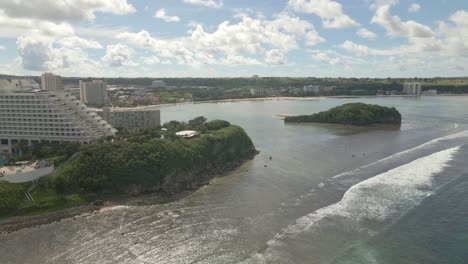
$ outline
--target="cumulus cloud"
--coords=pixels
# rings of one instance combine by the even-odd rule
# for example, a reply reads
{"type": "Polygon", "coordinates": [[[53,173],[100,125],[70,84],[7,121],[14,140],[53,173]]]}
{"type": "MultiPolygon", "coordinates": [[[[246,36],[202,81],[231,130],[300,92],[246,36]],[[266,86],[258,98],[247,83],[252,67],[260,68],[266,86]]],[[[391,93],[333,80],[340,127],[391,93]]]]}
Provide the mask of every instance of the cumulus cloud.
{"type": "Polygon", "coordinates": [[[312,58],[316,60],[326,64],[333,65],[341,64],[343,63],[343,59],[339,56],[330,57],[327,53],[323,52],[319,52],[317,53],[312,55],[312,58]]]}
{"type": "Polygon", "coordinates": [[[413,3],[413,5],[412,3],[408,9],[409,12],[414,13],[419,12],[421,8],[422,7],[418,4],[417,3],[413,3]]]}
{"type": "Polygon", "coordinates": [[[374,40],[378,38],[377,34],[365,28],[361,28],[355,33],[360,37],[369,40],[374,40]]]}
{"type": "Polygon", "coordinates": [[[50,37],[34,34],[29,35],[18,38],[17,42],[17,46],[20,62],[24,69],[35,71],[60,70],[85,64],[88,59],[87,54],[79,47],[63,45],[60,43],[55,43],[54,39],[50,37]]]}
{"type": "Polygon", "coordinates": [[[157,10],[154,15],[154,17],[165,21],[166,22],[176,22],[180,21],[180,18],[177,16],[168,16],[164,8],[157,10]]]}
{"type": "Polygon", "coordinates": [[[342,6],[341,4],[335,1],[331,0],[289,0],[287,5],[295,11],[305,13],[314,14],[318,16],[322,19],[323,23],[323,27],[328,28],[344,28],[353,26],[357,26],[360,24],[347,15],[343,13],[342,6]]]}
{"type": "Polygon", "coordinates": [[[381,7],[386,5],[393,6],[398,4],[399,2],[399,0],[365,0],[370,3],[370,6],[368,6],[372,9],[377,9],[381,7]]]}
{"type": "Polygon", "coordinates": [[[0,46],[0,51],[6,50],[6,47],[1,45],[0,46]]]}
{"type": "Polygon", "coordinates": [[[184,3],[196,5],[212,8],[220,8],[223,6],[223,2],[220,0],[183,0],[184,3]]]}
{"type": "Polygon", "coordinates": [[[392,37],[403,37],[408,39],[411,41],[417,38],[430,38],[435,36],[435,34],[431,28],[429,27],[411,20],[407,21],[402,21],[399,16],[394,16],[390,14],[390,5],[386,5],[377,9],[377,10],[371,21],[371,22],[379,25],[386,29],[388,35],[392,37]]]}
{"type": "Polygon", "coordinates": [[[446,54],[450,56],[459,56],[468,57],[468,11],[464,10],[459,10],[450,16],[449,23],[445,22],[440,22],[438,27],[438,31],[441,37],[443,37],[442,46],[446,54]]]}
{"type": "Polygon", "coordinates": [[[135,64],[131,61],[131,59],[134,54],[134,50],[123,44],[117,44],[115,45],[108,45],[106,48],[106,53],[104,57],[103,56],[103,61],[107,63],[110,67],[113,67],[130,66],[135,64]]]}
{"type": "Polygon", "coordinates": [[[351,51],[359,55],[370,55],[372,52],[370,48],[366,46],[354,43],[354,42],[347,40],[340,46],[343,48],[349,51],[351,51]]]}
{"type": "Polygon", "coordinates": [[[266,63],[281,63],[289,50],[298,48],[301,40],[306,45],[312,46],[325,41],[317,32],[311,23],[286,13],[276,14],[271,20],[244,16],[237,24],[226,21],[219,24],[216,30],[208,33],[202,25],[197,25],[190,31],[189,36],[170,39],[159,39],[152,36],[146,31],[141,31],[136,33],[124,32],[116,36],[131,46],[145,49],[150,48],[160,57],[174,60],[180,64],[198,65],[205,64],[221,64],[226,65],[230,63],[236,65],[243,61],[249,64],[259,64],[258,60],[249,56],[265,56],[266,63]]]}
{"type": "Polygon", "coordinates": [[[16,0],[14,1],[0,1],[0,10],[3,10],[8,17],[16,18],[33,19],[59,22],[66,21],[94,20],[96,12],[110,13],[113,14],[120,15],[132,13],[137,10],[125,0],[75,0],[71,1],[43,0],[16,0]]]}
{"type": "Polygon", "coordinates": [[[151,56],[143,58],[143,62],[148,65],[152,65],[160,63],[161,61],[158,57],[153,55],[154,56],[151,56]]]}
{"type": "Polygon", "coordinates": [[[93,40],[89,40],[76,36],[70,36],[59,40],[58,43],[65,47],[72,48],[84,48],[97,49],[101,49],[104,47],[98,42],[93,40]]]}
{"type": "Polygon", "coordinates": [[[269,64],[276,65],[285,64],[286,62],[286,58],[285,54],[281,51],[276,49],[273,49],[266,52],[266,56],[265,61],[269,64]]]}
{"type": "Polygon", "coordinates": [[[22,67],[29,70],[39,71],[48,69],[46,63],[50,60],[52,49],[51,42],[45,39],[37,39],[30,37],[26,36],[18,39],[17,44],[18,52],[20,56],[21,60],[22,67]]]}

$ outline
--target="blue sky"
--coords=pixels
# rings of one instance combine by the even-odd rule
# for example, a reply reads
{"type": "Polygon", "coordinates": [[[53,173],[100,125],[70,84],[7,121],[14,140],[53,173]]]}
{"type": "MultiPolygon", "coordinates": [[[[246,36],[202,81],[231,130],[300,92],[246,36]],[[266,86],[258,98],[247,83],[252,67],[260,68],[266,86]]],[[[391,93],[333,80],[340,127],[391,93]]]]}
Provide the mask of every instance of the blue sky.
{"type": "Polygon", "coordinates": [[[66,76],[173,77],[228,77],[260,75],[265,76],[362,77],[412,77],[467,76],[468,48],[468,2],[464,0],[429,0],[424,1],[388,0],[256,0],[157,0],[72,0],[17,0],[0,2],[0,73],[30,75],[48,71],[66,76]]]}

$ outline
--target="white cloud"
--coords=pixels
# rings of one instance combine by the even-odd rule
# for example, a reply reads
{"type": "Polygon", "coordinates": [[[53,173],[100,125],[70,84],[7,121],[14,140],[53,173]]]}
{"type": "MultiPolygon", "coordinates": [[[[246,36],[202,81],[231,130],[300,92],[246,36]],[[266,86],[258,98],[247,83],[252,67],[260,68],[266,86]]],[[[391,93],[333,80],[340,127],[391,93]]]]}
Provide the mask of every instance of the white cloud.
{"type": "Polygon", "coordinates": [[[374,40],[378,38],[377,34],[365,28],[361,28],[355,33],[360,37],[369,40],[374,40]]]}
{"type": "Polygon", "coordinates": [[[220,8],[223,6],[223,2],[220,0],[183,0],[184,3],[196,5],[213,8],[220,8]]]}
{"type": "Polygon", "coordinates": [[[131,59],[134,54],[134,50],[130,48],[126,45],[121,44],[117,44],[115,45],[108,45],[106,49],[106,53],[104,57],[103,56],[103,61],[105,62],[111,67],[131,66],[135,64],[131,61],[131,59]]]}
{"type": "Polygon", "coordinates": [[[25,69],[35,71],[44,71],[49,70],[53,71],[57,70],[61,70],[86,64],[88,61],[88,55],[79,47],[63,45],[55,42],[54,38],[35,34],[31,34],[29,35],[18,38],[17,43],[20,64],[25,69]]]}
{"type": "Polygon", "coordinates": [[[255,19],[248,16],[242,17],[240,21],[234,24],[229,21],[222,22],[213,32],[207,32],[202,25],[197,25],[190,31],[189,36],[170,39],[158,39],[152,36],[146,31],[141,31],[137,33],[125,32],[120,34],[116,37],[135,47],[142,49],[151,49],[158,57],[173,60],[179,64],[197,65],[210,64],[237,65],[243,61],[248,64],[259,64],[260,61],[249,56],[264,56],[267,63],[278,63],[283,62],[287,52],[300,46],[299,41],[303,41],[306,45],[312,46],[324,41],[319,35],[311,23],[286,13],[280,13],[270,20],[262,19],[255,19]]]}
{"type": "Polygon", "coordinates": [[[323,52],[319,52],[319,53],[314,54],[313,53],[312,58],[323,63],[329,64],[332,65],[343,64],[343,61],[342,57],[338,56],[332,57],[327,54],[328,53],[323,52]]]}
{"type": "Polygon", "coordinates": [[[1,45],[0,46],[0,51],[2,51],[6,50],[6,47],[1,45]]]}
{"type": "Polygon", "coordinates": [[[21,63],[23,68],[30,70],[38,71],[45,70],[48,68],[46,64],[50,59],[52,51],[52,46],[51,41],[43,38],[41,39],[36,39],[32,37],[25,36],[18,39],[17,44],[19,54],[21,58],[21,63]]]}
{"type": "Polygon", "coordinates": [[[417,4],[418,3],[413,3],[413,5],[412,3],[408,9],[409,12],[414,13],[419,12],[421,8],[421,5],[417,4]]]}
{"type": "Polygon", "coordinates": [[[157,10],[154,15],[155,18],[158,18],[165,21],[166,22],[176,22],[180,21],[180,18],[177,16],[168,16],[164,8],[157,10]]]}
{"type": "Polygon", "coordinates": [[[12,1],[8,0],[6,1],[0,1],[0,10],[3,10],[8,17],[15,18],[31,19],[60,22],[69,21],[94,20],[96,11],[97,12],[109,13],[119,15],[132,13],[136,11],[134,7],[125,0],[76,0],[70,1],[58,0],[16,0],[12,1]]]}
{"type": "Polygon", "coordinates": [[[248,65],[261,65],[262,63],[257,60],[257,59],[245,57],[238,55],[228,55],[226,58],[221,61],[221,64],[224,65],[229,66],[248,65]]]}
{"type": "Polygon", "coordinates": [[[368,6],[372,9],[377,9],[381,7],[386,5],[393,6],[398,4],[399,2],[399,0],[365,0],[370,3],[370,6],[368,6]]]}
{"type": "Polygon", "coordinates": [[[287,5],[295,11],[305,13],[314,14],[318,16],[322,19],[323,25],[326,28],[343,28],[360,25],[354,20],[347,15],[343,13],[342,6],[341,4],[335,1],[331,0],[289,0],[287,5]]]}
{"type": "Polygon", "coordinates": [[[0,9],[0,37],[17,37],[26,34],[26,33],[31,34],[31,32],[37,33],[42,35],[55,36],[69,36],[75,34],[73,27],[69,24],[65,22],[55,23],[56,22],[43,21],[28,19],[16,18],[8,17],[5,12],[0,9]]]}
{"type": "Polygon", "coordinates": [[[84,48],[99,49],[103,49],[102,45],[98,42],[93,40],[89,40],[75,36],[70,36],[59,40],[58,43],[65,47],[72,48],[84,48]]]}
{"type": "Polygon", "coordinates": [[[154,56],[151,56],[143,58],[143,62],[148,65],[152,65],[160,63],[161,61],[158,57],[153,55],[154,56]]]}
{"type": "Polygon", "coordinates": [[[468,11],[460,10],[451,15],[449,19],[451,23],[441,22],[439,24],[438,31],[439,35],[443,38],[441,46],[446,54],[446,55],[451,56],[457,57],[459,56],[468,57],[468,11]]]}
{"type": "Polygon", "coordinates": [[[285,54],[281,51],[276,49],[273,49],[266,52],[266,56],[265,61],[269,64],[275,65],[284,64],[286,63],[286,58],[285,54]]]}
{"type": "Polygon", "coordinates": [[[435,34],[431,28],[411,20],[407,21],[403,21],[397,16],[392,16],[390,13],[390,5],[386,5],[377,9],[377,10],[371,21],[371,22],[379,25],[385,28],[389,36],[396,37],[402,37],[406,38],[411,41],[414,41],[414,39],[423,38],[430,38],[435,36],[435,34]]]}
{"type": "Polygon", "coordinates": [[[370,55],[372,52],[370,48],[366,46],[354,43],[354,42],[347,40],[340,46],[343,48],[349,51],[351,51],[359,55],[370,55]]]}

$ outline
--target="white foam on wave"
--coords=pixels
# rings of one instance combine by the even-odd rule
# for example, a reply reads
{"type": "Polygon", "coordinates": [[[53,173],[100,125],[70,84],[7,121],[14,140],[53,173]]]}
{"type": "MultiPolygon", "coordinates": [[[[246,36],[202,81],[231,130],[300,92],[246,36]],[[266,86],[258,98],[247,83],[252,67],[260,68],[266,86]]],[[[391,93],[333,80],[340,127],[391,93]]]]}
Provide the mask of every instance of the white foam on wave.
{"type": "Polygon", "coordinates": [[[364,169],[370,167],[379,163],[387,161],[396,158],[401,157],[401,156],[424,148],[445,140],[451,140],[466,137],[468,137],[468,130],[466,130],[461,132],[446,136],[434,139],[413,148],[402,151],[382,159],[377,161],[361,167],[352,171],[349,171],[341,173],[331,178],[334,178],[332,179],[340,178],[344,176],[352,174],[360,170],[360,169],[364,169]]]}
{"type": "Polygon", "coordinates": [[[100,208],[99,211],[101,213],[103,213],[111,211],[121,210],[131,208],[130,206],[120,205],[112,205],[114,206],[109,206],[100,208]]]}
{"type": "MultiPolygon", "coordinates": [[[[257,254],[253,257],[257,259],[263,259],[272,254],[271,247],[280,246],[284,244],[283,238],[288,237],[293,237],[308,232],[312,232],[314,228],[331,219],[339,218],[350,223],[352,227],[366,229],[364,222],[385,223],[391,222],[402,216],[412,208],[420,204],[423,200],[434,192],[437,186],[433,186],[433,177],[437,174],[441,173],[451,160],[455,154],[459,151],[460,147],[455,147],[423,157],[405,165],[393,169],[357,184],[350,188],[344,195],[341,201],[337,203],[313,212],[296,220],[297,221],[278,234],[266,244],[269,246],[264,254],[257,254]]],[[[372,230],[368,230],[369,235],[375,235],[378,230],[372,230]]]]}

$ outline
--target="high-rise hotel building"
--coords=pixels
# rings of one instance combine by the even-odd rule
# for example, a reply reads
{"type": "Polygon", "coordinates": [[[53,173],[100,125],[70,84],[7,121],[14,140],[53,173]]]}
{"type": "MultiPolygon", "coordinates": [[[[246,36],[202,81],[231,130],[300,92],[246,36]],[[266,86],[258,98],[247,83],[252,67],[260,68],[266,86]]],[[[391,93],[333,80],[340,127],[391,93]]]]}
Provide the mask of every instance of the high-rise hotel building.
{"type": "Polygon", "coordinates": [[[45,90],[51,92],[61,92],[64,90],[62,81],[61,76],[55,75],[51,73],[43,73],[41,77],[41,86],[42,90],[45,90]]]}
{"type": "Polygon", "coordinates": [[[84,105],[75,97],[62,91],[61,82],[62,81],[49,74],[42,75],[42,91],[33,91],[17,90],[14,86],[8,85],[4,82],[0,82],[0,100],[0,153],[15,153],[17,143],[23,140],[29,143],[42,141],[51,142],[72,142],[91,143],[101,138],[115,134],[116,130],[103,119],[84,105]]]}
{"type": "Polygon", "coordinates": [[[80,98],[81,102],[87,105],[98,106],[104,106],[108,100],[107,83],[101,80],[94,80],[91,82],[84,82],[80,80],[79,82],[80,94],[80,98]]]}

